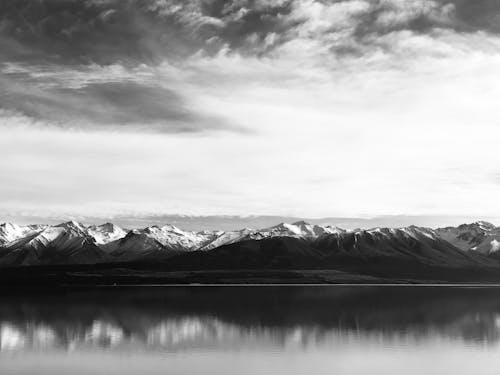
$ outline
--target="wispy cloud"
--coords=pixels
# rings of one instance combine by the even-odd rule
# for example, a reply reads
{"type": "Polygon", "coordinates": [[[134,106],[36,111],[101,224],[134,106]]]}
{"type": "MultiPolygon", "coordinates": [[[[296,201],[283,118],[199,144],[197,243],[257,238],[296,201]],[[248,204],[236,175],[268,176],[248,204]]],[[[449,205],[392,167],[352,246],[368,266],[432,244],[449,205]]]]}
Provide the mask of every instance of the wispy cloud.
{"type": "Polygon", "coordinates": [[[231,126],[223,119],[191,109],[185,99],[174,91],[153,83],[148,85],[125,79],[107,81],[99,79],[95,82],[85,76],[82,81],[71,79],[58,85],[53,79],[37,78],[38,83],[32,82],[20,82],[16,80],[0,78],[0,83],[5,89],[0,95],[0,101],[4,108],[31,118],[44,121],[50,125],[66,128],[82,128],[98,130],[103,127],[126,130],[131,128],[136,130],[170,133],[183,132],[203,132],[216,129],[225,129],[238,130],[237,126],[231,126]]]}

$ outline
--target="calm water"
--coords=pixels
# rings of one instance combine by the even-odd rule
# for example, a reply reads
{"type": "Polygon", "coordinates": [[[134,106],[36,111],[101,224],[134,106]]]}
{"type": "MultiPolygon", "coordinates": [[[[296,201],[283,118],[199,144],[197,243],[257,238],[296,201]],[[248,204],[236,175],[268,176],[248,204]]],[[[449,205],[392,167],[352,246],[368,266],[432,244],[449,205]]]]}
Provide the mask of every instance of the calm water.
{"type": "Polygon", "coordinates": [[[140,288],[85,290],[65,292],[2,293],[0,301],[0,374],[118,374],[122,375],[133,374],[275,374],[500,374],[500,288],[376,287],[140,287],[140,288]]]}

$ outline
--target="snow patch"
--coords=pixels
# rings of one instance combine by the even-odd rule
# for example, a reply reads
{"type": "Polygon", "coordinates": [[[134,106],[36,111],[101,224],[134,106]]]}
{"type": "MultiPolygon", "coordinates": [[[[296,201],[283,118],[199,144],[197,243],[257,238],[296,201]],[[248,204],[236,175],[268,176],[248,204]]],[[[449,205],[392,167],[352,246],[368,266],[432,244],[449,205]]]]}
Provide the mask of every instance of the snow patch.
{"type": "Polygon", "coordinates": [[[491,246],[490,253],[492,253],[496,252],[500,250],[500,241],[499,241],[495,239],[490,242],[491,246]]]}

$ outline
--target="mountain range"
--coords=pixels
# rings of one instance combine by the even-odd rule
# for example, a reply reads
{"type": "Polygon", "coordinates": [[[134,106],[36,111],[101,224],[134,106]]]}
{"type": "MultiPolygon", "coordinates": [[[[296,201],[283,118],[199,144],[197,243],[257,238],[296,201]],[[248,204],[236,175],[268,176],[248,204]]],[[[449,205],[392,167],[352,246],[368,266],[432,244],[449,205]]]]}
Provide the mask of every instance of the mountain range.
{"type": "Polygon", "coordinates": [[[452,227],[433,229],[414,226],[399,228],[382,228],[347,230],[335,227],[309,224],[303,221],[291,224],[283,223],[267,228],[256,230],[246,228],[236,231],[185,231],[172,225],[152,226],[141,229],[126,230],[111,223],[88,226],[72,221],[54,225],[34,225],[22,226],[11,223],[0,224],[0,265],[31,265],[52,264],[95,263],[111,261],[128,261],[159,257],[170,257],[189,252],[211,252],[222,247],[229,248],[239,244],[251,247],[253,243],[266,243],[266,240],[274,239],[274,243],[288,241],[304,248],[312,248],[327,255],[342,254],[369,257],[380,255],[399,257],[408,257],[435,262],[445,261],[450,257],[454,257],[458,260],[476,259],[475,255],[494,256],[500,249],[500,228],[486,222],[478,222],[452,227]]]}
{"type": "Polygon", "coordinates": [[[380,228],[347,230],[335,227],[316,225],[301,221],[290,224],[284,223],[258,230],[246,228],[234,231],[185,231],[172,225],[152,226],[140,229],[125,229],[111,223],[89,226],[73,221],[54,225],[39,224],[23,226],[12,223],[0,224],[0,267],[7,268],[34,266],[121,265],[146,265],[152,269],[165,271],[240,270],[298,270],[315,270],[324,269],[368,275],[402,277],[415,273],[415,269],[423,269],[444,267],[448,269],[491,269],[500,271],[500,228],[483,221],[458,226],[433,229],[414,226],[398,228],[380,228]]]}

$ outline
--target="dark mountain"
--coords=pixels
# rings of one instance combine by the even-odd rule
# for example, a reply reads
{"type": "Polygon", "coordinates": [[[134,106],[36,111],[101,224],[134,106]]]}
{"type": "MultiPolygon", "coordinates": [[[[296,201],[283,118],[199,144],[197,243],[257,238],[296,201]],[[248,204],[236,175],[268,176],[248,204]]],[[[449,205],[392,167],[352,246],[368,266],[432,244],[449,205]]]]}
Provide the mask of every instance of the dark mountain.
{"type": "MultiPolygon", "coordinates": [[[[170,275],[176,272],[223,272],[227,281],[227,272],[233,273],[231,280],[245,277],[243,271],[261,272],[271,276],[272,282],[280,281],[276,271],[293,272],[292,278],[301,282],[305,279],[326,282],[338,280],[364,280],[368,282],[380,280],[473,281],[500,281],[500,259],[496,250],[498,229],[490,224],[480,222],[452,228],[432,229],[413,226],[402,228],[379,228],[349,231],[337,228],[312,225],[302,222],[283,224],[259,230],[187,232],[170,225],[125,231],[111,224],[89,227],[73,221],[54,226],[30,226],[22,227],[10,224],[1,225],[0,265],[4,267],[33,266],[49,266],[38,270],[50,270],[53,279],[54,272],[67,278],[69,272],[74,276],[83,269],[86,276],[93,266],[93,277],[102,274],[107,275],[105,280],[126,279],[133,273],[135,282],[156,282],[158,277],[171,281],[170,275]],[[308,275],[307,270],[314,271],[314,278],[308,275]],[[51,266],[63,266],[51,270],[51,266]],[[319,277],[321,271],[327,274],[319,277]]],[[[175,278],[176,282],[199,280],[198,276],[191,278],[179,273],[175,278]]],[[[16,274],[3,271],[6,278],[16,274]]],[[[211,277],[205,277],[201,282],[211,282],[211,277]]]]}
{"type": "Polygon", "coordinates": [[[19,266],[42,265],[65,264],[95,264],[106,260],[105,254],[96,244],[93,238],[85,232],[85,228],[78,223],[74,222],[66,222],[53,227],[37,228],[22,237],[3,245],[0,249],[0,264],[4,266],[19,266]]]}
{"type": "Polygon", "coordinates": [[[463,224],[457,227],[449,227],[436,229],[435,233],[443,239],[462,250],[467,251],[472,251],[488,255],[492,255],[500,250],[500,228],[495,227],[493,224],[482,221],[471,223],[472,224],[463,224]]]}
{"type": "Polygon", "coordinates": [[[209,252],[196,252],[173,258],[167,263],[173,268],[193,269],[284,268],[295,268],[302,269],[310,267],[317,268],[323,267],[332,268],[339,264],[354,263],[358,262],[365,264],[385,261],[392,264],[397,263],[411,263],[432,266],[461,267],[471,267],[490,266],[493,262],[487,257],[471,252],[464,252],[445,241],[432,235],[433,232],[414,227],[402,229],[379,229],[325,234],[315,238],[276,237],[257,240],[246,240],[222,246],[209,252]]]}

